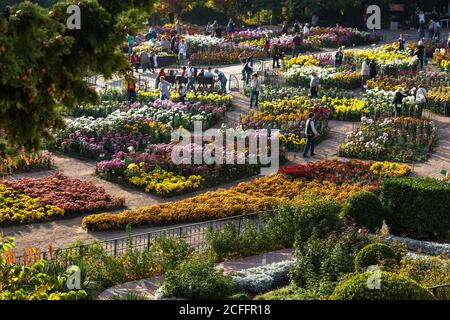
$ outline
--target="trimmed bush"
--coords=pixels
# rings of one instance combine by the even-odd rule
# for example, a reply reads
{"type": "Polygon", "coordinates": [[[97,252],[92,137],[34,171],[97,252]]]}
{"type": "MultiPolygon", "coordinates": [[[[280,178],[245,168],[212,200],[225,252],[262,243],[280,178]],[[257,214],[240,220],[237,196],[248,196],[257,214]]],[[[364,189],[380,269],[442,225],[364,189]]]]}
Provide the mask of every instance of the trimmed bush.
{"type": "Polygon", "coordinates": [[[373,243],[366,246],[359,251],[355,257],[354,264],[355,262],[355,269],[358,271],[362,271],[366,270],[369,266],[376,265],[391,263],[397,263],[398,261],[397,256],[394,250],[387,245],[383,243],[373,243]]]}
{"type": "Polygon", "coordinates": [[[387,179],[381,184],[381,200],[385,210],[385,220],[391,233],[401,236],[405,236],[417,239],[437,239],[446,237],[450,228],[450,184],[433,178],[411,177],[387,179]]]}
{"type": "Polygon", "coordinates": [[[351,219],[356,222],[358,226],[366,227],[368,229],[373,232],[382,227],[383,221],[383,208],[381,202],[375,194],[371,192],[356,192],[348,198],[344,204],[341,212],[341,216],[347,219],[351,219]]]}
{"type": "Polygon", "coordinates": [[[373,282],[368,278],[376,275],[372,272],[367,272],[357,275],[344,282],[338,286],[330,297],[331,300],[435,300],[435,299],[431,292],[411,279],[403,276],[387,272],[380,272],[380,285],[379,289],[369,289],[368,284],[373,282]]]}
{"type": "Polygon", "coordinates": [[[229,276],[224,275],[223,271],[214,269],[214,262],[199,256],[194,256],[193,258],[182,263],[175,269],[166,272],[164,282],[160,290],[162,298],[175,298],[193,300],[209,300],[224,299],[230,296],[233,292],[234,286],[229,276]]]}

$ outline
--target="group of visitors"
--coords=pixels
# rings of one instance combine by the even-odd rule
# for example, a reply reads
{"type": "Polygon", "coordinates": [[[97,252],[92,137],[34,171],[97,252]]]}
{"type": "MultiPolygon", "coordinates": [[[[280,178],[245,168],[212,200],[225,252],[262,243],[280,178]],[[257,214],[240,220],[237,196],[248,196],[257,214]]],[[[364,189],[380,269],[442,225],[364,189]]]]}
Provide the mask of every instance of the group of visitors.
{"type": "MultiPolygon", "coordinates": [[[[307,38],[310,34],[310,28],[313,27],[317,27],[319,23],[319,16],[315,14],[313,14],[311,20],[311,24],[307,23],[306,22],[304,26],[297,20],[295,21],[292,27],[292,34],[297,34],[302,33],[305,38],[307,38]]],[[[279,32],[281,35],[285,35],[290,33],[290,28],[287,21],[284,21],[279,32]]]]}
{"type": "MultiPolygon", "coordinates": [[[[212,37],[221,38],[223,37],[223,30],[219,23],[218,23],[216,19],[213,23],[208,22],[205,28],[205,35],[208,35],[212,37]]],[[[231,33],[235,32],[235,24],[233,20],[234,19],[230,19],[227,25],[225,30],[227,33],[231,33]]]]}

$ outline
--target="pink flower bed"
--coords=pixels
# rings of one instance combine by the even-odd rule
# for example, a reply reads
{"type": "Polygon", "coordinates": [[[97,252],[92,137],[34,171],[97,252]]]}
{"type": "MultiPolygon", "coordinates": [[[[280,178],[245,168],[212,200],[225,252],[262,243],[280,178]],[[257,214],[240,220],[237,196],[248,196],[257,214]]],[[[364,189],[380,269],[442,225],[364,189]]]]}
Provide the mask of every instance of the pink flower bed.
{"type": "Polygon", "coordinates": [[[72,179],[57,173],[53,176],[41,178],[22,178],[18,180],[12,180],[2,181],[3,184],[20,192],[39,199],[48,204],[57,206],[65,211],[66,214],[70,214],[91,213],[97,211],[106,210],[123,207],[125,203],[125,199],[111,196],[105,192],[104,188],[95,186],[93,183],[76,179],[72,179]]]}

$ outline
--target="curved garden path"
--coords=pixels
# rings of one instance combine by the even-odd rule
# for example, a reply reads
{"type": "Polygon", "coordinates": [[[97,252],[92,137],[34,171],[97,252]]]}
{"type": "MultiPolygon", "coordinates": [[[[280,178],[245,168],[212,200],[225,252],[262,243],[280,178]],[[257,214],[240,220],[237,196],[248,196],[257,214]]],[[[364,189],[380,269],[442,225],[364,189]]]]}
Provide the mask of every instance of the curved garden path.
{"type": "MultiPolygon", "coordinates": [[[[0,228],[0,233],[7,236],[14,236],[16,240],[16,253],[21,253],[25,248],[32,246],[45,250],[50,243],[55,248],[67,247],[76,241],[88,242],[95,240],[104,240],[125,236],[125,231],[87,232],[81,228],[82,215],[56,221],[19,226],[4,227],[0,228]]],[[[91,181],[96,185],[104,187],[109,194],[120,197],[125,197],[127,208],[133,209],[170,201],[175,201],[208,191],[217,189],[217,187],[173,198],[169,200],[160,198],[149,194],[102,180],[95,176],[95,162],[89,161],[84,161],[64,156],[55,156],[55,163],[57,170],[70,177],[91,181]]],[[[413,164],[415,173],[419,175],[439,177],[441,169],[450,170],[450,118],[429,114],[424,115],[435,121],[438,129],[438,138],[437,147],[428,161],[422,164],[413,164]]],[[[288,153],[289,163],[301,163],[330,158],[338,158],[339,147],[347,132],[355,130],[359,122],[337,121],[329,121],[330,132],[326,139],[319,144],[316,149],[317,156],[311,159],[304,159],[300,153],[288,153]]],[[[249,98],[237,92],[233,92],[233,110],[228,113],[224,122],[229,126],[235,125],[239,120],[240,116],[249,113],[249,98]]],[[[53,170],[35,173],[23,174],[11,178],[24,177],[39,177],[54,174],[53,170]]],[[[132,234],[143,233],[153,230],[160,229],[155,227],[133,229],[132,234]]],[[[229,75],[240,70],[240,66],[228,66],[226,71],[229,75]]],[[[220,188],[228,188],[241,182],[250,180],[250,178],[220,186],[220,188]]]]}

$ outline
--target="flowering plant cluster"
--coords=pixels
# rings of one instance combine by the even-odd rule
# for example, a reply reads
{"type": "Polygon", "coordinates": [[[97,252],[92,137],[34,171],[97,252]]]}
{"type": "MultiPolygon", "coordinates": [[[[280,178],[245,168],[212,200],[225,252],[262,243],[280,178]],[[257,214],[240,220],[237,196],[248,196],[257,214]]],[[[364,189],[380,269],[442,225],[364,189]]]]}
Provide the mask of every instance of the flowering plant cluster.
{"type": "Polygon", "coordinates": [[[161,196],[173,196],[177,194],[181,194],[201,188],[205,182],[203,178],[198,175],[194,175],[187,177],[176,175],[174,173],[166,171],[162,169],[155,169],[149,173],[141,170],[145,163],[141,163],[141,165],[131,164],[126,169],[125,173],[128,177],[128,180],[131,185],[144,189],[148,193],[155,193],[161,196]]]}
{"type": "Polygon", "coordinates": [[[169,100],[164,101],[156,100],[150,106],[137,105],[127,111],[116,110],[104,118],[81,117],[74,120],[68,120],[66,129],[58,133],[53,147],[58,150],[70,154],[74,154],[93,159],[105,159],[120,151],[144,150],[149,144],[166,143],[170,142],[172,130],[181,127],[188,129],[193,129],[195,121],[201,121],[206,130],[223,118],[227,109],[226,104],[218,107],[209,104],[203,105],[199,103],[182,105],[181,103],[175,103],[169,100]]]}
{"type": "Polygon", "coordinates": [[[370,60],[376,60],[379,72],[383,75],[388,75],[397,76],[402,71],[408,71],[416,68],[418,64],[418,58],[411,53],[413,53],[411,49],[407,49],[402,51],[399,51],[396,44],[387,44],[377,48],[361,50],[350,50],[345,52],[345,58],[347,62],[360,69],[363,60],[367,58],[370,60]]]}
{"type": "Polygon", "coordinates": [[[241,117],[241,124],[244,129],[266,129],[270,130],[275,129],[280,129],[280,139],[289,150],[302,151],[306,143],[306,138],[305,131],[306,121],[310,113],[314,113],[316,117],[315,127],[322,136],[326,135],[328,131],[328,118],[331,112],[330,108],[316,103],[304,97],[294,97],[270,101],[261,103],[260,110],[252,112],[247,116],[241,117]]]}
{"type": "Polygon", "coordinates": [[[313,65],[308,65],[300,66],[294,65],[285,73],[287,84],[296,87],[309,87],[311,79],[311,75],[315,72],[320,79],[320,85],[326,88],[351,89],[350,90],[358,88],[361,83],[361,77],[359,73],[354,71],[337,69],[333,67],[324,67],[313,65]]]}
{"type": "Polygon", "coordinates": [[[436,128],[434,123],[426,120],[410,118],[386,118],[383,120],[376,120],[362,118],[360,128],[356,131],[348,134],[347,138],[342,144],[339,152],[340,156],[351,158],[405,162],[422,162],[426,160],[435,142],[436,136],[436,128]]]}
{"type": "Polygon", "coordinates": [[[338,185],[359,183],[364,185],[366,184],[379,185],[382,178],[406,176],[410,174],[412,168],[408,165],[388,162],[366,162],[353,160],[347,161],[323,160],[323,161],[300,164],[280,169],[279,173],[288,175],[294,178],[303,178],[308,180],[329,181],[338,185]]]}
{"type": "Polygon", "coordinates": [[[427,108],[429,108],[433,113],[441,114],[446,116],[450,116],[450,86],[443,86],[439,87],[435,87],[430,89],[428,93],[428,97],[429,99],[427,104],[427,108]]]}
{"type": "MultiPolygon", "coordinates": [[[[201,156],[207,152],[208,146],[198,146],[194,144],[186,146],[179,146],[172,144],[162,144],[158,145],[151,145],[143,152],[127,153],[123,152],[119,152],[113,156],[112,160],[98,162],[96,166],[96,173],[101,177],[107,180],[123,184],[132,185],[140,187],[147,192],[156,193],[159,195],[167,197],[181,193],[185,193],[194,190],[229,182],[238,179],[258,174],[261,167],[259,164],[249,164],[247,160],[251,156],[248,154],[232,154],[233,158],[243,156],[246,160],[246,164],[242,165],[220,164],[218,163],[210,165],[203,164],[199,165],[193,164],[187,164],[175,165],[172,160],[172,153],[173,151],[189,155],[194,158],[197,154],[201,156]],[[157,188],[163,191],[159,192],[154,186],[148,188],[147,180],[157,183],[162,179],[165,183],[157,188]],[[165,189],[160,188],[169,185],[170,179],[163,180],[168,176],[176,178],[172,181],[177,183],[165,189]],[[156,180],[154,173],[158,173],[159,177],[165,178],[156,180]],[[188,186],[183,181],[186,179],[190,181],[188,186]],[[196,183],[191,186],[190,183],[192,182],[196,183]],[[183,185],[182,189],[179,185],[183,185]],[[173,188],[177,186],[181,188],[173,188]]],[[[228,154],[224,148],[224,159],[228,154]]]]}
{"type": "Polygon", "coordinates": [[[55,217],[64,216],[64,210],[56,206],[47,204],[40,200],[19,192],[3,184],[0,184],[0,224],[9,224],[7,223],[17,224],[30,223],[36,221],[40,221],[55,217]]]}
{"type": "MultiPolygon", "coordinates": [[[[382,90],[376,88],[374,89],[368,89],[363,95],[362,100],[365,102],[370,115],[376,118],[379,118],[393,115],[394,111],[393,100],[395,96],[395,91],[390,91],[382,90]]],[[[417,117],[421,117],[424,101],[416,98],[416,90],[415,88],[407,92],[407,97],[403,99],[402,110],[402,115],[406,116],[417,117]]]]}
{"type": "Polygon", "coordinates": [[[427,88],[442,86],[450,86],[450,75],[444,72],[419,71],[419,72],[411,74],[412,73],[407,73],[400,75],[397,77],[382,76],[378,75],[376,78],[367,80],[367,87],[374,88],[383,89],[387,91],[394,91],[398,89],[406,89],[410,90],[416,88],[421,84],[427,88]]]}
{"type": "Polygon", "coordinates": [[[368,109],[365,101],[360,100],[352,98],[334,98],[323,96],[321,100],[321,104],[325,106],[330,108],[332,111],[331,117],[338,120],[359,120],[362,114],[368,113],[368,109]]]}
{"type": "Polygon", "coordinates": [[[115,230],[122,229],[129,224],[133,226],[171,224],[186,222],[208,220],[269,210],[282,202],[293,201],[300,203],[306,200],[300,196],[306,192],[312,195],[338,198],[343,201],[354,192],[374,190],[382,177],[370,170],[371,165],[360,162],[349,161],[345,163],[326,161],[321,161],[310,164],[316,169],[308,171],[316,172],[314,176],[320,179],[309,178],[313,175],[296,177],[295,174],[306,171],[301,167],[282,169],[278,174],[267,176],[243,183],[226,190],[221,189],[176,202],[161,204],[135,210],[128,210],[118,214],[104,214],[87,216],[83,220],[83,227],[89,230],[115,230]],[[357,179],[364,176],[366,181],[357,179]],[[333,180],[342,183],[338,186],[333,180]],[[358,182],[355,186],[354,180],[358,182]]]}
{"type": "Polygon", "coordinates": [[[18,154],[0,156],[0,175],[7,175],[13,173],[22,172],[26,172],[44,170],[49,170],[53,167],[54,163],[53,157],[50,152],[46,151],[41,151],[37,152],[28,153],[22,152],[18,154]]]}
{"type": "MultiPolygon", "coordinates": [[[[229,94],[224,95],[215,93],[211,93],[197,92],[189,91],[186,96],[187,100],[193,104],[199,103],[202,105],[212,105],[216,107],[223,107],[224,105],[228,108],[231,107],[232,96],[229,94]]],[[[160,93],[158,89],[153,91],[138,91],[139,100],[143,103],[151,103],[160,99],[160,93]]],[[[179,102],[179,95],[178,91],[170,91],[170,100],[174,102],[179,102]]]]}
{"type": "Polygon", "coordinates": [[[434,52],[433,59],[434,63],[438,66],[444,71],[446,72],[450,72],[450,51],[449,51],[445,49],[439,49],[434,52]]]}
{"type": "Polygon", "coordinates": [[[105,192],[104,188],[95,186],[93,183],[76,179],[71,179],[59,174],[42,178],[21,178],[18,180],[6,180],[1,182],[6,186],[31,197],[37,198],[45,204],[55,206],[64,210],[65,214],[77,214],[89,212],[96,212],[105,209],[113,209],[123,207],[125,203],[124,199],[111,196],[105,192]]]}
{"type": "MultiPolygon", "coordinates": [[[[287,86],[281,87],[266,85],[261,85],[260,90],[259,101],[271,101],[285,98],[304,97],[308,97],[311,91],[307,88],[303,88],[291,87],[287,86]]],[[[318,94],[320,98],[324,97],[346,98],[350,99],[355,97],[354,91],[349,91],[341,90],[337,88],[328,88],[326,89],[321,89],[318,94]]],[[[251,92],[251,88],[245,88],[244,93],[246,96],[250,96],[251,92]]]]}

